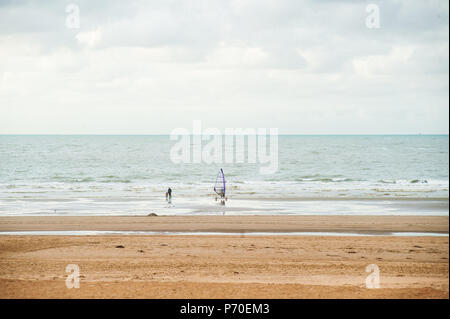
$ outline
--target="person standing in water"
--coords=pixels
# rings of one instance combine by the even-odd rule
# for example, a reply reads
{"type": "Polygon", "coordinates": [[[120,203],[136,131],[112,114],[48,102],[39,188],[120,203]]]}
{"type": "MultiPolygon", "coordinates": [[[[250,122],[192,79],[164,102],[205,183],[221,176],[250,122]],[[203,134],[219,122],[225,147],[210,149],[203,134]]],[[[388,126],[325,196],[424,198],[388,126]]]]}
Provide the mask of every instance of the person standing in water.
{"type": "Polygon", "coordinates": [[[167,191],[167,193],[169,200],[171,200],[172,194],[172,189],[169,187],[167,191]]]}

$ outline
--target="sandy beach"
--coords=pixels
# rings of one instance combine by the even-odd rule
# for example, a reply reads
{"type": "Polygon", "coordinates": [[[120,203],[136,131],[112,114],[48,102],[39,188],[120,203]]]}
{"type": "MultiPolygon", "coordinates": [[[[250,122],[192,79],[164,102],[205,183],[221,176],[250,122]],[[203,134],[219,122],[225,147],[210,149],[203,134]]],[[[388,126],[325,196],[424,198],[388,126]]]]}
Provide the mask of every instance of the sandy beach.
{"type": "MultiPolygon", "coordinates": [[[[0,236],[0,298],[6,298],[449,298],[448,236],[433,237],[373,236],[362,237],[340,236],[247,236],[243,235],[211,236],[169,236],[165,235],[143,236],[134,235],[86,236],[0,236]],[[366,289],[366,266],[375,263],[380,269],[380,289],[366,289]],[[65,281],[68,275],[65,268],[70,263],[80,267],[80,288],[67,289],[65,281]]],[[[326,216],[327,224],[322,216],[223,216],[185,216],[169,217],[0,217],[0,231],[47,230],[125,230],[206,231],[236,232],[247,231],[319,231],[379,233],[395,231],[448,233],[448,217],[412,217],[326,216]]]]}
{"type": "Polygon", "coordinates": [[[341,232],[379,234],[394,232],[437,232],[448,233],[449,227],[449,216],[322,216],[312,215],[308,216],[290,215],[277,216],[273,215],[235,216],[218,216],[210,215],[208,216],[72,216],[7,216],[0,217],[0,231],[127,231],[191,232],[233,232],[237,233],[254,232],[341,232]]]}

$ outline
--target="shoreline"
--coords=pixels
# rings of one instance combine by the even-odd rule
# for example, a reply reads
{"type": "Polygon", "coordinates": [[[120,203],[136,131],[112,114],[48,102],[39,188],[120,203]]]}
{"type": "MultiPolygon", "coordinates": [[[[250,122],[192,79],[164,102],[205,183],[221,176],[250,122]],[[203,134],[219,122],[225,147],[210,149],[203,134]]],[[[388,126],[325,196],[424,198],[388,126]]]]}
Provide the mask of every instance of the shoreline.
{"type": "Polygon", "coordinates": [[[407,237],[448,237],[450,234],[443,232],[439,233],[431,232],[397,232],[393,233],[377,232],[363,232],[365,233],[357,232],[352,233],[342,232],[244,232],[240,233],[232,232],[224,233],[226,232],[168,232],[146,231],[17,231],[19,232],[0,231],[0,236],[110,236],[108,235],[115,236],[119,235],[124,236],[207,236],[238,236],[243,237],[248,236],[252,237],[281,236],[298,236],[302,237],[309,236],[342,237],[349,237],[374,236],[381,237],[392,236],[396,237],[400,236],[407,237]]]}
{"type": "Polygon", "coordinates": [[[220,205],[210,196],[189,197],[177,196],[172,203],[168,203],[160,197],[148,196],[143,193],[135,193],[136,196],[114,197],[103,196],[71,198],[63,197],[39,198],[23,196],[9,199],[1,198],[0,216],[90,216],[94,215],[111,216],[145,216],[154,211],[160,215],[175,216],[198,215],[226,215],[241,216],[264,215],[279,215],[356,216],[360,215],[371,216],[384,216],[388,215],[403,216],[449,216],[449,202],[448,198],[378,198],[339,198],[332,197],[320,198],[258,198],[243,196],[231,196],[225,206],[220,205]]]}

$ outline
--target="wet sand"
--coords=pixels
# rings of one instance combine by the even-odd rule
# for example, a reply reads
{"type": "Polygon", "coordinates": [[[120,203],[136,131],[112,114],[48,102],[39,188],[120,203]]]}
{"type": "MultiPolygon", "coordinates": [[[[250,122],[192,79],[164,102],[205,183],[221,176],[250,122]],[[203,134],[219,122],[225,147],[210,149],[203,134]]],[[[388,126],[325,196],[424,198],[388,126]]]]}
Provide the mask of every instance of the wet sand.
{"type": "MultiPolygon", "coordinates": [[[[367,237],[329,236],[243,236],[237,236],[118,236],[0,236],[0,298],[449,298],[449,237],[403,237],[385,236],[367,237]],[[66,266],[74,263],[80,267],[80,288],[67,289],[66,284],[66,266]],[[366,266],[376,264],[380,271],[380,289],[366,288],[366,266]]],[[[144,230],[167,231],[305,231],[382,232],[397,231],[420,232],[448,232],[448,217],[418,217],[320,216],[187,216],[159,217],[0,217],[0,231],[47,230],[144,230]]]]}
{"type": "Polygon", "coordinates": [[[316,216],[294,216],[290,215],[276,216],[272,215],[236,216],[211,216],[77,216],[12,216],[0,217],[0,231],[79,231],[83,230],[96,231],[145,231],[200,232],[232,232],[236,233],[255,232],[347,232],[380,234],[394,232],[437,232],[448,233],[449,227],[449,216],[316,216]]]}

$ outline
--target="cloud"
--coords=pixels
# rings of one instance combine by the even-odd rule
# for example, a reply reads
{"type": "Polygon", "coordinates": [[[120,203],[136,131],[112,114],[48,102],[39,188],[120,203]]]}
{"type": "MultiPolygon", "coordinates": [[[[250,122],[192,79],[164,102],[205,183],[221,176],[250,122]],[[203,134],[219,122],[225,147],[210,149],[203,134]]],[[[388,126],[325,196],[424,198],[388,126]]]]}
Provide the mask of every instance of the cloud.
{"type": "Polygon", "coordinates": [[[75,37],[79,44],[89,46],[87,47],[92,47],[98,43],[99,43],[102,37],[102,32],[101,28],[97,28],[96,30],[83,32],[77,33],[75,37]]]}
{"type": "Polygon", "coordinates": [[[281,133],[416,133],[419,126],[422,132],[448,133],[448,1],[376,1],[380,9],[380,29],[369,29],[365,25],[367,3],[355,1],[258,0],[232,1],[198,0],[178,1],[45,1],[0,1],[0,133],[169,133],[173,127],[190,125],[192,119],[204,119],[210,126],[225,127],[279,126],[281,133]],[[78,5],[80,14],[80,28],[68,28],[66,6],[71,3],[78,5]]]}

